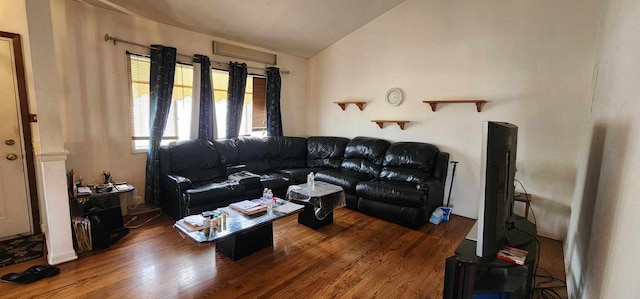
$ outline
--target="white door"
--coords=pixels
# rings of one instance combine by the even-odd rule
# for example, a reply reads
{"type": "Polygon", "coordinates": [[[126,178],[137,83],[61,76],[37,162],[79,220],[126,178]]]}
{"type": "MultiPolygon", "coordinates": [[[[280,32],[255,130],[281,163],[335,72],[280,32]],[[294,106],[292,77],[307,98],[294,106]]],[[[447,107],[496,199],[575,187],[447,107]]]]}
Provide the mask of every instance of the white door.
{"type": "Polygon", "coordinates": [[[26,164],[22,139],[22,129],[20,119],[17,80],[13,47],[13,41],[0,36],[0,238],[21,234],[27,234],[32,233],[29,194],[26,173],[26,164]]]}

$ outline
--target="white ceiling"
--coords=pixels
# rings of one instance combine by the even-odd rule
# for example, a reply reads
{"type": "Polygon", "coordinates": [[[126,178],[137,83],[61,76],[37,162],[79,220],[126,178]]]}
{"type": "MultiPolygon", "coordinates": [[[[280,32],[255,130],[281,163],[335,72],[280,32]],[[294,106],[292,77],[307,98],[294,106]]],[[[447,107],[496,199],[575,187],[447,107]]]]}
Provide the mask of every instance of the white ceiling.
{"type": "Polygon", "coordinates": [[[404,1],[405,0],[198,0],[194,1],[176,0],[78,0],[88,4],[121,12],[127,14],[186,29],[302,57],[311,57],[360,27],[404,1]]]}

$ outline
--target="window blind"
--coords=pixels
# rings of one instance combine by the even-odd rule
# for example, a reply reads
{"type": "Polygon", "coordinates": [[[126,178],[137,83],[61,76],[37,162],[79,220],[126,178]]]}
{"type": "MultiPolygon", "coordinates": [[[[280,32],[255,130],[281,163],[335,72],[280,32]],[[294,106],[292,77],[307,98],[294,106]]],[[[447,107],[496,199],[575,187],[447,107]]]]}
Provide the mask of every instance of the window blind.
{"type": "MultiPolygon", "coordinates": [[[[142,149],[147,148],[149,136],[150,116],[149,109],[150,87],[150,58],[133,53],[127,52],[128,76],[130,85],[131,115],[131,137],[135,144],[135,149],[142,149]]],[[[179,124],[181,112],[191,109],[192,86],[193,76],[193,67],[190,65],[180,63],[176,64],[171,107],[162,141],[179,140],[179,124]]]]}

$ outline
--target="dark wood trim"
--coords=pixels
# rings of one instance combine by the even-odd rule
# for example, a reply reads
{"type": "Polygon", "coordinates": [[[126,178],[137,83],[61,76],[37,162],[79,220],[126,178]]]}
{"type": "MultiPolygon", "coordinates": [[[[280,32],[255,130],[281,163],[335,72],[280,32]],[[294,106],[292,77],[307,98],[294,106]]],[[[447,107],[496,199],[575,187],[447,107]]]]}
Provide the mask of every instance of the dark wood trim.
{"type": "Polygon", "coordinates": [[[28,184],[30,193],[30,197],[32,218],[32,222],[34,234],[41,234],[39,203],[36,183],[35,166],[34,149],[32,139],[30,116],[28,104],[27,89],[23,55],[20,35],[12,33],[4,32],[0,31],[0,37],[12,39],[15,59],[17,83],[23,134],[23,142],[25,150],[28,184]]]}

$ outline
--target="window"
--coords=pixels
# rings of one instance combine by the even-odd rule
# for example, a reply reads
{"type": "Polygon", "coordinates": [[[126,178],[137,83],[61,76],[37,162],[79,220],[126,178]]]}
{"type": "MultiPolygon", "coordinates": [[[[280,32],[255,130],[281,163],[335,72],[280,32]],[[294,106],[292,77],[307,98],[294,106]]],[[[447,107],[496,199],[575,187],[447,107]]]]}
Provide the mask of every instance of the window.
{"type": "MultiPolygon", "coordinates": [[[[131,133],[134,151],[142,151],[148,149],[150,120],[149,112],[150,76],[150,59],[143,56],[128,53],[129,75],[131,90],[131,133]]],[[[179,63],[176,65],[171,106],[163,138],[161,144],[166,145],[172,141],[188,139],[189,137],[192,95],[193,67],[189,65],[179,63]]]]}
{"type": "MultiPolygon", "coordinates": [[[[264,78],[252,75],[248,75],[247,79],[240,131],[239,135],[266,136],[266,113],[264,101],[265,95],[265,87],[255,89],[256,83],[262,82],[262,86],[265,86],[264,82],[266,81],[264,78]]],[[[227,97],[229,76],[227,71],[216,70],[212,70],[212,76],[214,92],[218,138],[226,138],[226,124],[227,102],[227,97]]]]}
{"type": "MultiPolygon", "coordinates": [[[[148,149],[150,118],[149,120],[150,66],[150,59],[144,56],[128,53],[127,57],[131,95],[131,130],[132,144],[134,152],[144,152],[148,149]]],[[[176,66],[171,106],[163,138],[161,144],[166,145],[173,141],[180,140],[188,140],[190,136],[193,83],[193,66],[186,64],[178,63],[176,66]]],[[[253,75],[249,75],[247,79],[240,135],[264,136],[266,132],[265,124],[266,116],[264,101],[265,95],[264,78],[253,75]]],[[[212,73],[218,138],[226,138],[227,89],[229,76],[228,72],[214,69],[212,73]]]]}

